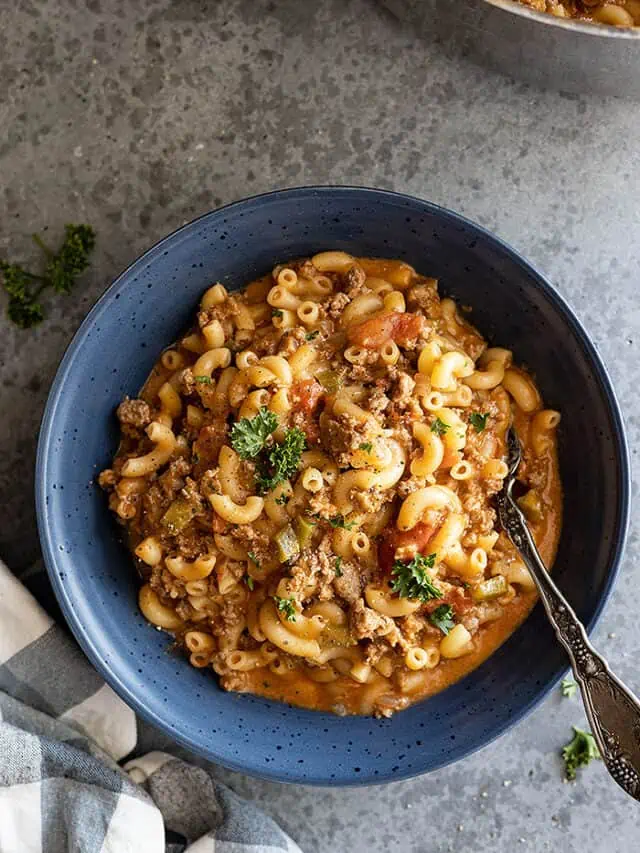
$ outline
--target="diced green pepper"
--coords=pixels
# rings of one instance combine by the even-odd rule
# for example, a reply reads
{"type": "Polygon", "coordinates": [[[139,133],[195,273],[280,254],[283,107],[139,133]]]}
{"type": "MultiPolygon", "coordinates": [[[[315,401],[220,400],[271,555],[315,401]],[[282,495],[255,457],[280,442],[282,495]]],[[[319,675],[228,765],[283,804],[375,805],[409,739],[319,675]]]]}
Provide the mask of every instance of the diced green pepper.
{"type": "Polygon", "coordinates": [[[301,516],[296,519],[296,534],[300,549],[303,549],[310,541],[315,525],[301,516]]]}
{"type": "Polygon", "coordinates": [[[325,390],[330,394],[336,394],[342,384],[340,375],[336,371],[329,369],[325,369],[318,372],[316,376],[317,380],[321,383],[325,390]]]}
{"type": "Polygon", "coordinates": [[[288,525],[276,534],[275,539],[278,549],[278,555],[281,563],[289,562],[297,557],[300,553],[300,546],[295,532],[292,526],[288,525]]]}
{"type": "Polygon", "coordinates": [[[191,503],[185,499],[181,498],[176,498],[169,507],[162,518],[162,523],[171,535],[176,535],[182,531],[191,521],[195,513],[195,509],[191,503]]]}
{"type": "Polygon", "coordinates": [[[488,601],[499,597],[507,593],[508,589],[508,585],[504,576],[497,575],[483,581],[472,588],[472,596],[475,601],[488,601]]]}
{"type": "Polygon", "coordinates": [[[518,499],[517,503],[529,521],[536,522],[541,522],[543,513],[542,502],[540,496],[536,490],[532,489],[518,499]]]}

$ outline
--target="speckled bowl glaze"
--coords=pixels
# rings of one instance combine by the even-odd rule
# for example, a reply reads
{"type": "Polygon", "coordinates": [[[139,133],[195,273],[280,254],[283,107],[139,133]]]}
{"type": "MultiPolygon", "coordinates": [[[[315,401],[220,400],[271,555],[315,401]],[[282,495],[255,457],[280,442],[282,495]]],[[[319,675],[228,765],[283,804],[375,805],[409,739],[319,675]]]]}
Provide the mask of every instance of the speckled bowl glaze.
{"type": "Polygon", "coordinates": [[[190,667],[186,660],[168,651],[168,637],[148,625],[136,608],[137,577],[95,478],[109,463],[118,441],[114,409],[125,394],[135,395],[159,354],[187,325],[205,288],[216,280],[233,290],[271,269],[276,262],[328,248],[343,249],[355,254],[404,258],[423,273],[439,277],[442,291],[473,307],[473,321],[492,342],[514,348],[516,358],[533,369],[548,405],[562,409],[561,464],[565,487],[565,523],[555,570],[556,580],[588,627],[593,628],[611,589],[625,539],[628,515],[629,475],[623,424],[605,369],[582,327],[556,291],[517,253],[482,228],[444,209],[412,197],[363,188],[327,187],[286,190],[251,198],[207,214],[164,239],[124,272],[91,310],[65,354],[52,387],[41,430],[36,479],[38,521],[47,569],[62,609],[80,645],[103,676],[130,706],[185,746],[227,767],[279,781],[334,785],[354,785],[399,780],[442,767],[489,743],[537,705],[568,666],[539,605],[521,628],[483,665],[451,688],[387,720],[335,717],[219,690],[213,675],[190,667]]]}

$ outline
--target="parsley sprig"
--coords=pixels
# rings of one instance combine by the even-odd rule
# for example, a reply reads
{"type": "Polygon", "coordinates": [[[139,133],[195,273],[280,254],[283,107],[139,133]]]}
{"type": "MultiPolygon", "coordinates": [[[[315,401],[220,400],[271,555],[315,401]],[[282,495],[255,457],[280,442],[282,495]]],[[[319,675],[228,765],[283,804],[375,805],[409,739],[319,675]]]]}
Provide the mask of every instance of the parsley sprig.
{"type": "Polygon", "coordinates": [[[284,598],[274,595],[273,597],[277,610],[285,615],[286,621],[296,622],[296,617],[294,598],[284,598]]]}
{"type": "Polygon", "coordinates": [[[256,480],[259,491],[263,494],[271,490],[295,473],[299,466],[302,454],[306,447],[306,437],[303,431],[295,427],[286,431],[282,442],[274,444],[266,450],[263,458],[258,461],[256,480]]]}
{"type": "Polygon", "coordinates": [[[231,445],[242,459],[256,458],[263,449],[268,438],[274,432],[278,425],[278,419],[276,415],[263,406],[254,418],[243,418],[234,424],[230,436],[231,445]]]}
{"type": "Polygon", "coordinates": [[[57,252],[53,252],[36,233],[32,238],[43,251],[47,260],[43,275],[33,274],[19,265],[0,259],[0,271],[3,277],[3,286],[9,297],[6,316],[21,329],[28,329],[44,320],[44,310],[39,298],[44,290],[51,288],[57,293],[68,294],[72,289],[77,279],[89,266],[89,257],[95,245],[95,233],[89,225],[66,224],[65,229],[65,239],[57,252]]]}
{"type": "Polygon", "coordinates": [[[469,419],[472,426],[473,426],[476,433],[481,433],[486,428],[487,422],[489,415],[488,413],[477,413],[475,412],[471,414],[469,419]]]}
{"type": "Polygon", "coordinates": [[[561,690],[563,697],[568,698],[572,698],[575,694],[577,690],[577,683],[573,679],[569,678],[564,678],[561,682],[561,690]]]}
{"type": "Polygon", "coordinates": [[[439,436],[445,435],[450,429],[450,425],[441,420],[438,416],[430,427],[431,432],[439,436]]]}
{"type": "Polygon", "coordinates": [[[417,554],[410,562],[400,561],[395,562],[392,569],[393,578],[390,582],[391,589],[401,597],[419,600],[423,603],[433,599],[442,598],[442,592],[434,585],[431,577],[427,570],[434,567],[436,555],[432,554],[428,556],[417,554]]]}
{"type": "Polygon", "coordinates": [[[443,634],[447,635],[455,625],[453,618],[453,612],[452,607],[448,604],[442,604],[435,609],[431,614],[429,618],[432,624],[441,630],[443,634]]]}
{"type": "Polygon", "coordinates": [[[589,732],[584,731],[573,725],[574,734],[571,741],[562,749],[562,757],[565,763],[565,772],[567,780],[574,780],[576,777],[577,768],[586,766],[594,759],[600,758],[600,754],[593,735],[589,732]]]}

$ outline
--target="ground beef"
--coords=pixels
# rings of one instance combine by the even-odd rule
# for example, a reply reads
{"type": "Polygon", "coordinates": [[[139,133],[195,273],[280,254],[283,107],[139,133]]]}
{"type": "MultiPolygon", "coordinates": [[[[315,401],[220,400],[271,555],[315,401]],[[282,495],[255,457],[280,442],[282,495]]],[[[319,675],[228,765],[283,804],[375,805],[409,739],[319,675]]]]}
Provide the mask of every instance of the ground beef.
{"type": "Polygon", "coordinates": [[[286,331],[280,340],[277,352],[281,355],[288,357],[294,353],[306,340],[306,333],[304,329],[300,327],[298,327],[286,331]]]}
{"type": "Polygon", "coordinates": [[[116,473],[113,469],[106,469],[100,473],[98,479],[98,483],[100,487],[106,490],[112,488],[116,485],[118,481],[118,477],[116,473]]]}
{"type": "Polygon", "coordinates": [[[353,562],[347,561],[343,561],[340,566],[341,575],[339,578],[335,572],[335,565],[334,572],[335,577],[333,583],[334,590],[338,596],[347,602],[351,603],[360,598],[362,590],[362,586],[360,574],[358,568],[353,562]]]}
{"type": "Polygon", "coordinates": [[[365,286],[366,274],[363,268],[357,264],[356,264],[347,271],[344,276],[346,293],[351,300],[362,293],[368,291],[365,286]]]}
{"type": "Polygon", "coordinates": [[[335,415],[323,414],[321,421],[321,445],[333,456],[340,468],[348,468],[351,464],[351,457],[361,444],[368,441],[367,427],[350,415],[346,414],[335,415]]]}
{"type": "Polygon", "coordinates": [[[386,411],[390,403],[390,399],[386,394],[384,388],[380,387],[380,383],[376,381],[376,387],[370,391],[366,406],[367,409],[378,418],[386,411]]]}
{"type": "Polygon", "coordinates": [[[412,311],[418,309],[422,309],[426,316],[433,319],[440,316],[440,302],[437,291],[437,283],[435,279],[429,279],[423,283],[415,285],[406,292],[407,308],[412,311]]]}
{"type": "Polygon", "coordinates": [[[344,292],[339,292],[330,299],[326,307],[326,311],[331,318],[335,320],[339,319],[347,305],[351,302],[349,298],[344,292]]]}
{"type": "Polygon", "coordinates": [[[496,522],[496,514],[494,510],[486,505],[486,498],[482,483],[476,480],[470,480],[462,481],[461,498],[464,511],[469,515],[469,522],[471,527],[476,529],[479,533],[484,534],[490,533],[496,522]]]}
{"type": "Polygon", "coordinates": [[[116,413],[121,425],[123,435],[138,436],[143,429],[151,423],[152,415],[151,408],[148,403],[140,399],[130,399],[127,397],[118,407],[116,413]]]}
{"type": "Polygon", "coordinates": [[[413,378],[405,372],[399,370],[394,386],[392,394],[392,401],[405,405],[412,401],[412,397],[416,384],[413,378]]]}
{"type": "Polygon", "coordinates": [[[273,546],[270,537],[265,533],[256,529],[253,525],[246,524],[230,528],[230,536],[250,552],[259,565],[268,561],[273,553],[273,546]]]}
{"type": "Polygon", "coordinates": [[[359,639],[374,639],[378,637],[386,637],[398,632],[394,620],[366,606],[361,598],[354,602],[350,610],[350,624],[351,630],[355,637],[359,639]]]}

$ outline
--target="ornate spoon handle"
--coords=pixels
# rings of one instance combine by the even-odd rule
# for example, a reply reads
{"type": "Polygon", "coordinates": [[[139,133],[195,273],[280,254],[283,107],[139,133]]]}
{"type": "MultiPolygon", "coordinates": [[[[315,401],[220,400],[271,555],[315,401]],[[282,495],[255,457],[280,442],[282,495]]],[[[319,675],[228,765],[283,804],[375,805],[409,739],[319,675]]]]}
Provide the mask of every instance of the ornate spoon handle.
{"type": "Polygon", "coordinates": [[[640,701],[610,670],[606,662],[593,648],[580,621],[551,578],[539,554],[523,515],[511,496],[511,484],[498,495],[498,508],[501,524],[520,553],[536,584],[546,611],[560,641],[568,653],[576,680],[580,686],[587,717],[604,762],[610,774],[621,787],[635,799],[640,800],[640,701]]]}

